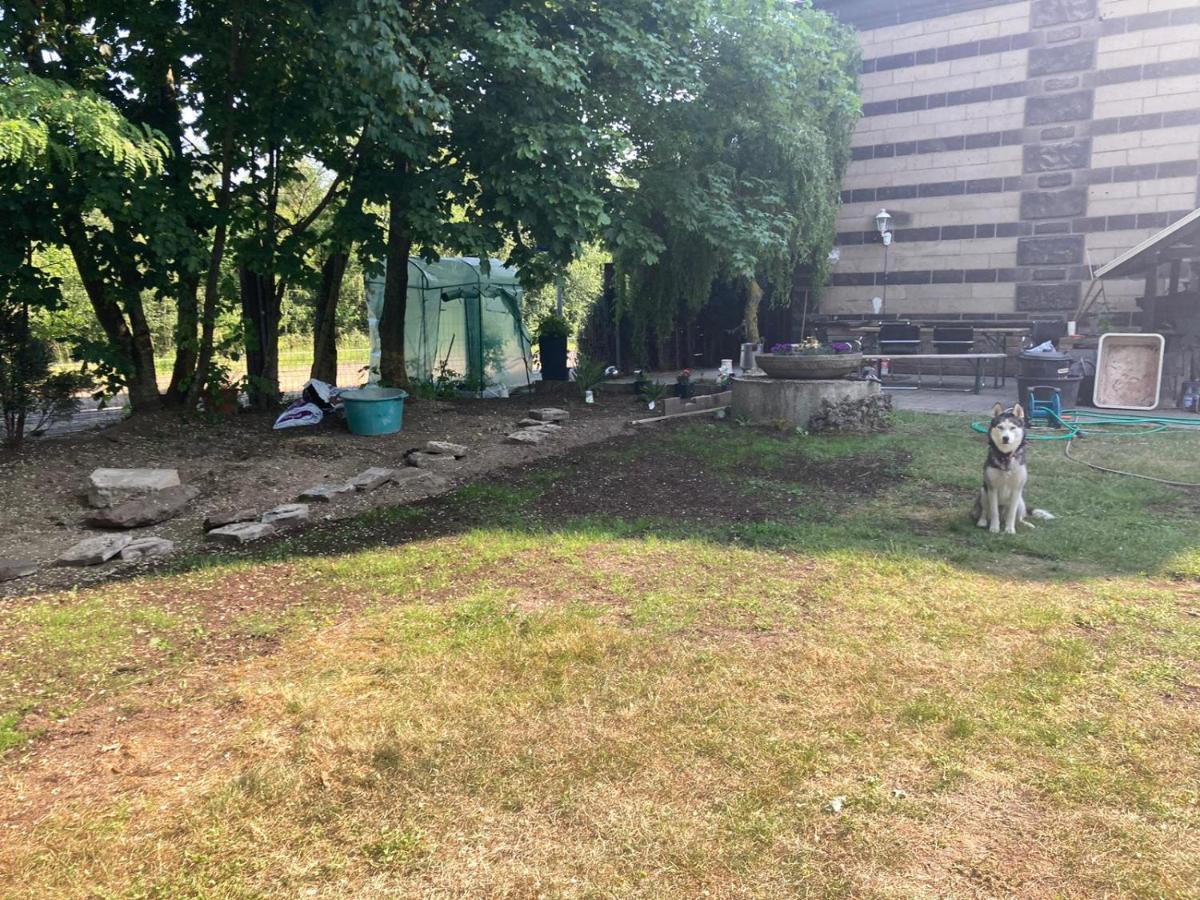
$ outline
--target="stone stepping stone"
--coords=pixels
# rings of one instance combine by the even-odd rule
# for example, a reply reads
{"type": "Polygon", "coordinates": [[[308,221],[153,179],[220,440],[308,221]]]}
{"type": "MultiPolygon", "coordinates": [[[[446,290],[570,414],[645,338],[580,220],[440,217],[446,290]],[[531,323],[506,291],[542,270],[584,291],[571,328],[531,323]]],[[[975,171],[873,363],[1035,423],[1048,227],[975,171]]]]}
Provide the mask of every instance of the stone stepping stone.
{"type": "Polygon", "coordinates": [[[419,482],[431,481],[439,478],[427,470],[411,467],[407,467],[396,471],[391,480],[401,486],[419,482]]]}
{"type": "Polygon", "coordinates": [[[12,580],[33,575],[38,569],[38,565],[34,562],[29,560],[0,558],[0,582],[12,580]]]}
{"type": "Polygon", "coordinates": [[[449,455],[459,458],[466,456],[469,450],[468,446],[444,441],[434,441],[432,440],[427,442],[425,452],[437,455],[449,455]]]}
{"type": "Polygon", "coordinates": [[[367,469],[350,479],[349,484],[358,491],[372,491],[393,480],[396,476],[397,470],[389,468],[372,467],[367,469]]]}
{"type": "Polygon", "coordinates": [[[409,453],[405,460],[409,466],[436,471],[455,471],[459,466],[459,461],[454,456],[421,452],[409,453]]]}
{"type": "Polygon", "coordinates": [[[556,424],[539,422],[535,424],[523,426],[521,431],[539,433],[545,434],[549,436],[555,435],[562,432],[562,427],[556,424]]]}
{"type": "Polygon", "coordinates": [[[279,506],[265,512],[259,517],[259,522],[277,527],[287,527],[299,524],[309,519],[309,505],[301,503],[293,503],[279,506]]]}
{"type": "Polygon", "coordinates": [[[115,556],[132,542],[132,537],[122,534],[94,536],[81,541],[62,554],[57,561],[57,565],[80,567],[98,565],[107,561],[115,556]]]}
{"type": "Polygon", "coordinates": [[[344,483],[323,483],[304,490],[297,498],[301,501],[329,502],[335,497],[340,494],[355,492],[355,485],[349,482],[344,483]]]}
{"type": "Polygon", "coordinates": [[[532,446],[544,442],[549,435],[539,430],[529,429],[524,429],[508,435],[505,439],[505,443],[511,444],[532,446]]]}
{"type": "Polygon", "coordinates": [[[89,475],[88,501],[93,507],[104,508],[134,497],[180,486],[178,471],[173,469],[133,468],[129,469],[115,468],[98,468],[89,475]]]}
{"type": "Polygon", "coordinates": [[[542,422],[559,422],[568,420],[570,415],[568,411],[560,408],[548,407],[544,408],[531,409],[528,414],[529,418],[542,422]]]}
{"type": "Polygon", "coordinates": [[[211,530],[206,534],[206,539],[222,544],[237,545],[243,544],[275,534],[277,530],[274,525],[257,522],[239,522],[211,530]]]}
{"type": "Polygon", "coordinates": [[[147,537],[134,540],[119,552],[120,560],[131,561],[151,557],[168,555],[174,551],[174,542],[159,537],[147,537]]]}
{"type": "Polygon", "coordinates": [[[214,529],[241,522],[256,521],[259,515],[258,510],[251,508],[237,510],[233,509],[226,509],[211,513],[204,520],[203,527],[206,532],[214,529]]]}
{"type": "Polygon", "coordinates": [[[160,523],[176,516],[186,508],[200,493],[196,487],[187,485],[175,485],[143,496],[118,502],[89,516],[87,520],[88,525],[104,528],[129,529],[160,523]]]}

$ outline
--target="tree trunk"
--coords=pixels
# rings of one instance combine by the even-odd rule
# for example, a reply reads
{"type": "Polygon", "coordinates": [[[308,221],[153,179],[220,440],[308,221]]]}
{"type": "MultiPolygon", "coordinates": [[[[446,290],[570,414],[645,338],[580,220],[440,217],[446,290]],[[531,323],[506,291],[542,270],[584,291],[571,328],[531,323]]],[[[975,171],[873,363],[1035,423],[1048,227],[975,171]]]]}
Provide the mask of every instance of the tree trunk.
{"type": "Polygon", "coordinates": [[[177,298],[177,312],[174,336],[176,355],[170,382],[165,400],[173,404],[182,404],[186,397],[191,381],[196,375],[198,344],[199,307],[198,303],[199,277],[181,278],[177,298]]]}
{"type": "Polygon", "coordinates": [[[201,393],[207,385],[214,354],[215,325],[218,311],[220,274],[228,233],[228,213],[231,201],[233,169],[233,133],[236,86],[240,72],[240,46],[241,8],[239,3],[232,20],[229,50],[227,64],[230,80],[224,104],[225,125],[221,141],[221,158],[220,183],[216,199],[217,219],[205,282],[205,294],[201,322],[201,335],[197,358],[196,373],[189,388],[185,402],[185,410],[192,411],[196,410],[201,393]]]}
{"type": "Polygon", "coordinates": [[[134,411],[152,410],[161,407],[161,397],[158,391],[153,350],[149,330],[139,296],[134,296],[129,302],[133,330],[129,325],[118,301],[112,297],[89,251],[89,239],[81,216],[76,213],[67,213],[63,219],[63,230],[65,238],[98,321],[105,333],[106,337],[121,359],[131,406],[134,411]]]}
{"type": "Polygon", "coordinates": [[[338,367],[336,319],[341,287],[349,259],[348,251],[334,251],[323,261],[321,284],[316,299],[314,330],[314,358],[309,377],[336,385],[338,367]]]}
{"type": "Polygon", "coordinates": [[[748,284],[746,301],[744,309],[744,320],[746,339],[749,343],[758,344],[760,340],[758,319],[759,309],[763,295],[763,291],[756,279],[751,277],[748,284]]]}
{"type": "Polygon", "coordinates": [[[249,392],[252,405],[260,409],[270,408],[279,402],[279,364],[278,345],[282,290],[273,273],[257,273],[242,265],[239,269],[241,301],[249,392]]]}
{"type": "Polygon", "coordinates": [[[380,372],[381,383],[388,386],[408,387],[408,379],[405,360],[405,317],[408,282],[408,260],[412,245],[412,237],[406,221],[404,204],[394,196],[389,207],[389,229],[387,247],[387,268],[385,281],[383,310],[379,322],[381,349],[380,372]]]}

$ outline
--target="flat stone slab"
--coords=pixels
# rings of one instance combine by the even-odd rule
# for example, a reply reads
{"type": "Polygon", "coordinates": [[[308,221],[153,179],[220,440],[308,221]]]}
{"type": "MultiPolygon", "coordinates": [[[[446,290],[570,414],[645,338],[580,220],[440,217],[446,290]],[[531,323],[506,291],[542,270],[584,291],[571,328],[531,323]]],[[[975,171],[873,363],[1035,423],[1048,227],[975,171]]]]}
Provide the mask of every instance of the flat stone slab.
{"type": "Polygon", "coordinates": [[[329,502],[339,494],[352,493],[355,489],[355,485],[349,482],[343,483],[323,483],[304,490],[297,498],[301,501],[329,502]]]}
{"type": "Polygon", "coordinates": [[[166,539],[155,537],[147,537],[134,540],[119,552],[120,560],[131,561],[151,557],[168,555],[174,551],[174,542],[166,539]]]}
{"type": "Polygon", "coordinates": [[[35,574],[39,566],[34,562],[29,560],[0,558],[0,582],[26,577],[35,574]]]}
{"type": "Polygon", "coordinates": [[[518,427],[524,428],[529,427],[551,427],[557,429],[562,429],[561,425],[549,421],[545,421],[531,418],[524,418],[517,423],[518,427]]]}
{"type": "Polygon", "coordinates": [[[81,567],[97,565],[107,561],[115,556],[132,542],[132,537],[122,534],[96,536],[85,539],[64,552],[57,560],[57,565],[81,567]]]}
{"type": "Polygon", "coordinates": [[[450,455],[460,458],[467,455],[469,448],[464,445],[443,441],[434,441],[432,440],[427,442],[425,452],[437,455],[450,455]]]}
{"type": "Polygon", "coordinates": [[[570,415],[568,411],[560,408],[547,407],[545,408],[538,408],[529,410],[528,414],[529,418],[543,422],[559,422],[568,420],[570,415]]]}
{"type": "Polygon", "coordinates": [[[546,440],[548,436],[545,432],[533,429],[524,429],[508,435],[505,439],[505,443],[511,444],[532,446],[540,444],[546,440]]]}
{"type": "Polygon", "coordinates": [[[95,508],[104,508],[129,498],[180,486],[178,471],[173,469],[133,468],[129,469],[115,468],[97,468],[89,477],[88,502],[95,508]]]}
{"type": "Polygon", "coordinates": [[[286,527],[306,521],[309,517],[309,505],[301,503],[294,503],[279,506],[265,512],[259,518],[260,524],[268,524],[277,527],[286,527]]]}
{"type": "Polygon", "coordinates": [[[204,530],[208,531],[228,525],[241,522],[256,521],[259,515],[258,510],[251,508],[231,509],[220,510],[210,514],[205,519],[203,525],[204,530]]]}
{"type": "Polygon", "coordinates": [[[389,468],[372,467],[367,469],[350,479],[349,483],[356,491],[372,491],[391,481],[395,478],[397,470],[389,468]]]}
{"type": "Polygon", "coordinates": [[[206,539],[219,543],[233,545],[239,545],[270,536],[277,531],[274,525],[257,522],[239,522],[211,530],[206,534],[206,539]]]}
{"type": "Polygon", "coordinates": [[[196,487],[188,485],[176,485],[138,497],[120,501],[89,516],[87,522],[92,526],[104,528],[127,529],[160,523],[176,516],[186,508],[200,493],[196,487]]]}
{"type": "Polygon", "coordinates": [[[421,452],[416,452],[408,455],[406,459],[408,465],[419,468],[436,471],[453,471],[459,467],[459,461],[454,456],[421,452]]]}
{"type": "Polygon", "coordinates": [[[535,424],[522,426],[521,431],[526,432],[542,433],[548,436],[552,436],[562,432],[562,427],[557,424],[536,422],[535,424]]]}
{"type": "Polygon", "coordinates": [[[395,483],[402,486],[434,479],[438,477],[428,470],[412,467],[407,467],[402,469],[396,470],[391,480],[395,483]]]}

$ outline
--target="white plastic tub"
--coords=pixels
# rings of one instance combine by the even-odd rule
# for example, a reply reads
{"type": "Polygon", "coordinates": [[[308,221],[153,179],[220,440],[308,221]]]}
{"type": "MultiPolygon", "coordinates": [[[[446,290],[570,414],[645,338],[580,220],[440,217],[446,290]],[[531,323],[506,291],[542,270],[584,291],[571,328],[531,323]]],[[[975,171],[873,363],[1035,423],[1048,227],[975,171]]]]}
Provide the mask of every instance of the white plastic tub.
{"type": "Polygon", "coordinates": [[[1159,405],[1165,342],[1162,334],[1124,333],[1109,333],[1101,336],[1098,347],[1093,402],[1099,408],[1153,410],[1159,405]]]}

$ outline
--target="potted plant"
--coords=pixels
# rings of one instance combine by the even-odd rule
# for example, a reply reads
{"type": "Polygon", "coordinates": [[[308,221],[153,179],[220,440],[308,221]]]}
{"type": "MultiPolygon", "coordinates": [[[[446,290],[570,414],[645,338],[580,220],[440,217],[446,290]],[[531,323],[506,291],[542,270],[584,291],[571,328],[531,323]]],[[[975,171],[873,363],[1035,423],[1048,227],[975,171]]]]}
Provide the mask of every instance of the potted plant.
{"type": "Polygon", "coordinates": [[[228,417],[236,414],[239,409],[239,398],[246,385],[245,377],[235,379],[229,367],[221,363],[214,362],[211,368],[206,390],[205,409],[211,415],[228,417]]]}
{"type": "Polygon", "coordinates": [[[543,317],[538,324],[536,331],[543,380],[556,381],[568,381],[567,352],[567,340],[572,330],[564,318],[552,312],[543,317]]]}
{"type": "Polygon", "coordinates": [[[843,378],[862,367],[862,354],[855,345],[847,342],[823,343],[812,336],[799,343],[780,343],[772,346],[769,353],[756,354],[756,362],[768,377],[795,380],[827,380],[843,378]]]}

